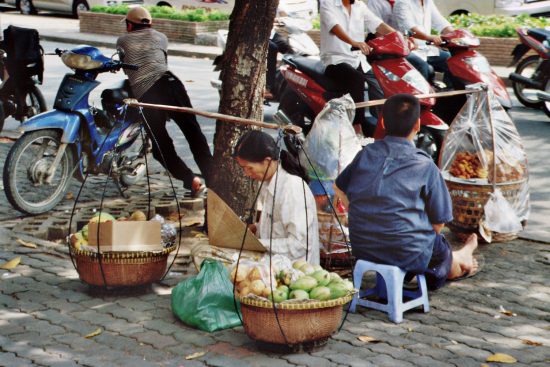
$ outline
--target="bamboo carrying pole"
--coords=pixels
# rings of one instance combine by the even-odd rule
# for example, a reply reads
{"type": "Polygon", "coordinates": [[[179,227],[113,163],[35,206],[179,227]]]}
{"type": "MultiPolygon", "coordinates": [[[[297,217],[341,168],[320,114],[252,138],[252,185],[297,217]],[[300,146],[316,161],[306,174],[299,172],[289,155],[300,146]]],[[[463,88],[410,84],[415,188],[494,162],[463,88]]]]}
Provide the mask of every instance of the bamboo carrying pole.
{"type": "Polygon", "coordinates": [[[302,130],[299,126],[293,125],[279,125],[251,119],[242,118],[224,114],[208,112],[203,111],[192,108],[158,104],[143,103],[138,101],[135,99],[125,99],[123,103],[133,107],[140,107],[157,109],[180,112],[189,113],[227,122],[243,125],[249,125],[276,130],[281,128],[286,131],[295,134],[299,134],[302,130]]]}
{"type": "MultiPolygon", "coordinates": [[[[227,122],[243,125],[249,125],[271,129],[282,129],[287,132],[294,134],[300,133],[303,130],[298,126],[290,124],[288,125],[281,125],[250,119],[244,118],[218,113],[207,112],[188,107],[184,107],[158,104],[144,103],[134,99],[125,99],[123,102],[129,106],[149,108],[172,111],[187,113],[189,113],[227,122]]],[[[452,91],[413,95],[419,99],[446,97],[475,93],[482,91],[481,89],[479,90],[468,90],[452,91]]],[[[361,108],[382,105],[385,103],[386,99],[381,99],[377,100],[357,103],[354,108],[361,108]]]]}

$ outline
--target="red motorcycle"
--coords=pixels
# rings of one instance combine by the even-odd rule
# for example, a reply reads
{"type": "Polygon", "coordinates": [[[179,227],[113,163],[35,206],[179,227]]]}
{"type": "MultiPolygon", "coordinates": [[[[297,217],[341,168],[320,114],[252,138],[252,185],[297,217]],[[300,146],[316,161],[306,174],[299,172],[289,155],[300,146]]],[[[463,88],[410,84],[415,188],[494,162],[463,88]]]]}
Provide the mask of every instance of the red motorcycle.
{"type": "Polygon", "coordinates": [[[514,72],[510,74],[509,78],[512,82],[514,93],[520,102],[527,107],[536,108],[542,108],[550,117],[550,103],[544,98],[540,98],[541,91],[550,92],[550,31],[542,29],[517,28],[516,31],[521,42],[512,50],[513,60],[510,65],[511,66],[519,62],[514,72]],[[529,50],[533,50],[538,54],[529,56],[522,58],[529,50]]]}
{"type": "MultiPolygon", "coordinates": [[[[324,65],[319,61],[293,56],[283,58],[285,65],[281,67],[281,72],[288,84],[282,94],[279,108],[289,117],[292,122],[301,126],[306,134],[310,129],[315,117],[330,99],[341,96],[344,92],[338,90],[332,81],[324,75],[324,65]]],[[[372,50],[368,56],[376,78],[386,97],[399,93],[421,94],[432,93],[433,89],[422,76],[405,58],[410,52],[409,43],[402,34],[395,32],[376,38],[368,42],[372,50]]],[[[435,103],[435,98],[421,99],[421,130],[417,136],[416,145],[437,160],[445,132],[449,126],[431,111],[435,103]]],[[[368,129],[367,134],[377,139],[383,138],[385,134],[381,115],[372,129],[368,129]]]]}
{"type": "MultiPolygon", "coordinates": [[[[468,31],[463,29],[458,29],[440,36],[444,42],[442,45],[448,49],[452,56],[446,61],[452,77],[453,86],[446,86],[456,90],[463,90],[467,84],[485,83],[494,93],[501,105],[506,109],[512,108],[512,104],[510,96],[503,81],[492,68],[486,58],[480,53],[475,50],[481,44],[478,38],[468,31]]],[[[441,117],[446,121],[452,121],[460,109],[464,104],[466,98],[465,94],[445,99],[445,103],[438,104],[434,110],[437,115],[441,117]]]]}

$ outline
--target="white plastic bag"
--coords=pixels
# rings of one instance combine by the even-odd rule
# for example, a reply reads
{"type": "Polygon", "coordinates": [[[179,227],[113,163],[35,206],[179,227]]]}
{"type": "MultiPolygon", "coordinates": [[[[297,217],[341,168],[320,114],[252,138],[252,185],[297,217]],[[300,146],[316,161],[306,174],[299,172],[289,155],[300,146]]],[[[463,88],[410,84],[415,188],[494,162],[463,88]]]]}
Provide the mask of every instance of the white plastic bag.
{"type": "Polygon", "coordinates": [[[502,233],[515,233],[522,230],[522,226],[520,218],[516,214],[514,209],[503,195],[500,189],[497,188],[491,195],[484,207],[484,213],[485,217],[484,224],[486,228],[492,231],[502,233]]]}
{"type": "Polygon", "coordinates": [[[311,161],[313,167],[311,167],[306,157],[301,153],[301,161],[311,179],[334,180],[343,169],[352,161],[355,156],[362,148],[352,126],[352,121],[355,114],[355,105],[348,93],[342,97],[330,100],[316,118],[312,128],[306,138],[304,145],[305,152],[311,161]]]}

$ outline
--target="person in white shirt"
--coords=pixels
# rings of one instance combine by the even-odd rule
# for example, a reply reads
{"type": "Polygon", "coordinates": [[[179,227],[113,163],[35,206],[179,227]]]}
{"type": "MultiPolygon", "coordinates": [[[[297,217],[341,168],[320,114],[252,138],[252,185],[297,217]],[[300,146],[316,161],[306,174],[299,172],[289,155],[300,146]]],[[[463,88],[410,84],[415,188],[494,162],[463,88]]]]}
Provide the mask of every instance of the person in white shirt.
{"type": "Polygon", "coordinates": [[[398,25],[394,15],[393,14],[393,7],[396,0],[369,0],[367,4],[368,8],[385,23],[395,29],[398,29],[398,25]]]}
{"type": "Polygon", "coordinates": [[[393,13],[397,20],[399,30],[412,32],[417,44],[418,48],[412,52],[413,58],[408,58],[409,62],[419,70],[427,80],[429,77],[429,68],[426,62],[431,65],[437,71],[443,72],[446,75],[444,80],[448,87],[452,85],[446,60],[450,57],[450,53],[439,48],[442,42],[441,36],[430,34],[433,27],[440,35],[453,30],[451,25],[440,13],[432,0],[396,0],[393,10],[393,13]],[[426,41],[432,42],[435,46],[426,44],[426,41]]]}
{"type": "Polygon", "coordinates": [[[246,176],[254,180],[262,182],[257,208],[260,213],[258,222],[248,226],[267,249],[271,249],[271,253],[284,255],[293,261],[303,259],[314,265],[319,264],[319,234],[316,205],[314,197],[304,179],[306,175],[303,169],[295,159],[285,150],[280,150],[275,141],[270,135],[257,130],[253,130],[244,134],[236,144],[233,155],[246,176]]]}
{"type": "MultiPolygon", "coordinates": [[[[364,102],[364,81],[368,84],[369,99],[371,100],[383,98],[383,93],[365,57],[371,50],[365,41],[366,31],[382,35],[392,32],[393,28],[386,24],[369,10],[363,1],[347,0],[322,0],[320,9],[321,29],[320,35],[321,39],[320,46],[321,60],[326,67],[325,75],[334,81],[343,92],[350,94],[355,103],[364,102]],[[360,51],[352,51],[352,47],[360,51]]],[[[356,132],[360,133],[366,129],[366,122],[363,109],[357,109],[353,123],[356,132]]]]}

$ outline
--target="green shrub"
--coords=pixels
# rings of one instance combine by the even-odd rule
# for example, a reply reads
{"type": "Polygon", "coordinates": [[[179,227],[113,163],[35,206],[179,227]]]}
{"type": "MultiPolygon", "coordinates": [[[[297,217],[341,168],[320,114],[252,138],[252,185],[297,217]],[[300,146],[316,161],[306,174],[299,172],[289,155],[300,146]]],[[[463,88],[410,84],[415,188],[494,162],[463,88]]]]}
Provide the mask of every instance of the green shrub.
{"type": "MultiPolygon", "coordinates": [[[[510,16],[492,15],[466,14],[449,16],[448,19],[455,28],[464,28],[470,30],[475,36],[498,37],[516,37],[516,33],[515,29],[522,26],[537,28],[542,28],[550,26],[550,18],[540,17],[531,17],[527,14],[523,14],[515,17],[510,16]]],[[[313,19],[313,29],[320,29],[320,23],[319,18],[313,19]]]]}
{"type": "MultiPolygon", "coordinates": [[[[153,18],[159,18],[176,20],[200,22],[209,21],[224,21],[229,19],[229,14],[216,10],[209,10],[200,8],[198,9],[184,9],[180,10],[165,6],[147,6],[146,8],[149,10],[153,18]]],[[[114,14],[125,15],[128,10],[128,5],[118,5],[116,6],[94,6],[90,9],[92,12],[114,14]]]]}
{"type": "Polygon", "coordinates": [[[524,26],[538,28],[542,28],[546,26],[550,26],[550,19],[542,17],[535,18],[525,14],[513,17],[508,16],[469,14],[469,15],[461,14],[463,15],[455,15],[448,18],[451,24],[456,28],[464,28],[470,30],[475,36],[498,37],[516,37],[516,28],[524,26]]]}

